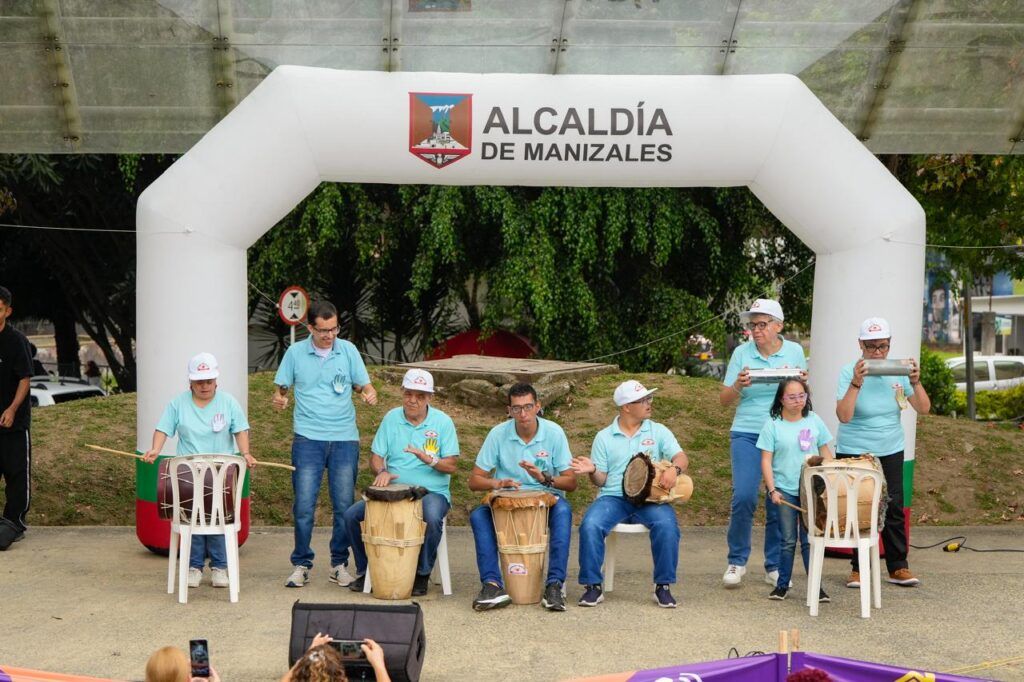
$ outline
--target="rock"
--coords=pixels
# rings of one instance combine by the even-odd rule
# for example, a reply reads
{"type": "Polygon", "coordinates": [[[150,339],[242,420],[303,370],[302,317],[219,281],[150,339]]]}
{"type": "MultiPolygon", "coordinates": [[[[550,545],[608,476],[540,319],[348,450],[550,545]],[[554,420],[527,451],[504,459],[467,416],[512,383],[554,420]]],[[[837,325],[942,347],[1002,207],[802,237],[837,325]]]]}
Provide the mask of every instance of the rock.
{"type": "Polygon", "coordinates": [[[572,384],[567,381],[554,381],[552,382],[539,384],[535,386],[540,402],[545,406],[552,406],[565,398],[572,391],[572,384]]]}
{"type": "Polygon", "coordinates": [[[474,407],[485,408],[504,407],[507,403],[507,390],[503,391],[501,387],[487,381],[479,379],[464,379],[448,387],[445,398],[474,407]]]}

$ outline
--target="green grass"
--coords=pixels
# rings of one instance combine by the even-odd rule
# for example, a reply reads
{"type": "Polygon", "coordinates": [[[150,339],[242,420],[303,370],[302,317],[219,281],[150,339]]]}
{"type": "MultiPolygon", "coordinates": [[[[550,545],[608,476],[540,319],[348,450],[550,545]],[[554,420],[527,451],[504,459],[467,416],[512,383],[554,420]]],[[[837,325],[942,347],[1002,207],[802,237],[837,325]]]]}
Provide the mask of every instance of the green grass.
{"type": "MultiPolygon", "coordinates": [[[[42,525],[134,525],[135,467],[133,460],[83,449],[86,442],[131,452],[135,450],[136,397],[131,394],[76,401],[33,411],[34,488],[30,523],[42,525]]],[[[930,415],[919,420],[913,523],[948,525],[1019,523],[1024,520],[1024,432],[1011,425],[989,425],[930,415]]],[[[660,390],[655,394],[654,418],[670,428],[689,455],[695,488],[691,502],[677,509],[683,524],[720,525],[727,523],[731,490],[729,437],[732,409],[720,407],[717,382],[711,379],[644,374],[629,376],[660,390]]],[[[601,376],[576,387],[566,401],[548,408],[545,415],[564,426],[574,455],[588,455],[595,433],[609,424],[616,413],[610,394],[626,374],[601,376]]],[[[452,479],[452,523],[462,525],[480,497],[465,486],[474,459],[489,429],[506,417],[501,409],[478,410],[437,397],[434,405],[450,414],[456,423],[462,452],[458,472],[452,479]]],[[[291,412],[271,409],[272,374],[250,375],[248,406],[253,454],[260,460],[289,463],[292,437],[291,412]]],[[[292,492],[288,471],[266,468],[255,471],[252,483],[252,522],[256,525],[290,525],[292,492]]],[[[377,425],[387,410],[399,404],[399,386],[386,383],[376,368],[370,368],[381,397],[378,407],[370,407],[357,400],[356,410],[361,439],[360,488],[371,482],[365,459],[377,425]]],[[[577,522],[597,491],[582,478],[577,491],[569,495],[577,522]]],[[[325,482],[316,524],[330,524],[330,509],[325,482]]]]}

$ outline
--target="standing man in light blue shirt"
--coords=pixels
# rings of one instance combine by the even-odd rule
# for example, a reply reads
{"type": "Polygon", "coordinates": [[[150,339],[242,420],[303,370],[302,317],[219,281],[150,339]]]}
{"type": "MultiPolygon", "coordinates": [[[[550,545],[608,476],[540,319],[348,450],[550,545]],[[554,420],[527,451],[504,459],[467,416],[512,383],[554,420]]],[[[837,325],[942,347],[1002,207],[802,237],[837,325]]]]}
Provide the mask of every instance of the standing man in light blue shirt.
{"type": "Polygon", "coordinates": [[[359,393],[366,404],[375,405],[378,397],[359,353],[352,343],[338,338],[339,329],[337,309],[330,302],[320,301],[312,304],[308,314],[308,338],[289,347],[282,360],[274,380],[277,387],[272,397],[273,406],[282,410],[288,406],[287,392],[291,386],[295,388],[294,431],[292,453],[294,500],[295,545],[291,558],[293,570],[286,582],[287,587],[302,587],[308,580],[309,571],[313,565],[314,553],[310,545],[317,499],[324,471],[328,473],[328,486],[333,509],[333,530],[330,544],[331,564],[330,581],[346,586],[353,580],[347,570],[348,548],[351,543],[342,515],[352,505],[359,453],[359,438],[351,394],[359,393]]]}
{"type": "MultiPolygon", "coordinates": [[[[448,415],[430,404],[434,391],[434,382],[430,372],[415,368],[407,371],[402,382],[402,407],[393,408],[384,416],[371,446],[370,467],[375,476],[374,486],[382,487],[394,483],[425,488],[428,492],[422,499],[423,520],[426,524],[424,541],[420,551],[412,595],[421,596],[427,594],[430,577],[443,531],[443,521],[451,507],[450,478],[457,469],[459,446],[454,423],[448,415]]],[[[344,518],[352,544],[357,578],[348,586],[352,591],[363,592],[367,557],[359,526],[365,517],[365,501],[359,501],[346,512],[344,518]]]]}
{"type": "MultiPolygon", "coordinates": [[[[541,604],[550,611],[565,611],[563,588],[566,577],[573,511],[564,494],[576,490],[577,480],[571,466],[571,454],[565,433],[559,425],[539,416],[542,406],[534,387],[526,383],[517,383],[510,387],[508,401],[509,419],[491,429],[482,446],[468,482],[469,489],[480,492],[508,488],[556,494],[559,498],[548,514],[549,540],[548,572],[541,604]]],[[[473,605],[474,610],[482,611],[505,606],[511,601],[504,588],[498,558],[498,545],[491,509],[488,505],[479,505],[470,515],[482,588],[473,605]]]]}
{"type": "Polygon", "coordinates": [[[650,530],[650,541],[654,564],[655,601],[661,608],[676,608],[676,602],[669,588],[677,579],[680,532],[674,508],[669,504],[646,503],[636,506],[623,497],[622,481],[626,466],[631,458],[639,452],[646,452],[652,461],[669,460],[676,466],[664,469],[658,486],[672,491],[677,477],[688,468],[688,459],[672,433],[663,425],[651,420],[653,393],[658,389],[647,389],[638,381],[630,380],[619,384],[612,397],[620,412],[614,421],[595,436],[590,458],[580,457],[572,459],[572,468],[578,474],[588,474],[592,483],[600,488],[599,495],[586,511],[579,530],[579,582],[586,588],[577,605],[591,607],[603,602],[602,572],[606,537],[618,523],[641,523],[650,530]]]}
{"type": "MultiPolygon", "coordinates": [[[[739,585],[745,572],[750,553],[753,518],[759,499],[759,487],[761,480],[761,451],[756,445],[759,434],[766,421],[778,386],[774,384],[752,384],[749,373],[750,369],[807,368],[802,346],[781,337],[784,315],[778,301],[758,298],[740,317],[750,331],[752,339],[738,346],[731,357],[720,394],[720,403],[726,407],[738,402],[731,428],[731,458],[733,491],[727,536],[728,548],[728,565],[723,577],[724,586],[732,588],[739,585]]],[[[765,582],[774,586],[777,582],[780,557],[780,538],[777,506],[766,504],[764,552],[765,582]]]]}

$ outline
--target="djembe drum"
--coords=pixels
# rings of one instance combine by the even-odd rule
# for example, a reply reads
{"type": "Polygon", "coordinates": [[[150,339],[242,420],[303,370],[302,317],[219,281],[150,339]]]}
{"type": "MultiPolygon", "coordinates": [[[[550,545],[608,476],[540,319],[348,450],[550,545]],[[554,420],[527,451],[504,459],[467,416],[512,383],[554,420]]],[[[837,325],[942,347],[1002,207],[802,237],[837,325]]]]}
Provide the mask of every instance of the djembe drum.
{"type": "Polygon", "coordinates": [[[422,498],[429,492],[424,488],[398,484],[385,486],[369,486],[363,491],[366,502],[364,521],[360,524],[364,545],[366,549],[373,596],[379,599],[394,600],[410,598],[415,578],[420,551],[424,542],[426,524],[423,519],[422,498]]]}
{"type": "Polygon", "coordinates": [[[498,544],[500,565],[506,589],[513,604],[534,604],[539,602],[543,591],[548,542],[548,511],[559,500],[555,494],[537,491],[499,490],[488,494],[482,502],[490,506],[498,544]]]}
{"type": "MultiPolygon", "coordinates": [[[[838,467],[852,467],[877,471],[882,477],[881,502],[879,506],[879,528],[884,525],[887,495],[887,486],[879,460],[870,454],[864,456],[830,460],[822,463],[817,467],[823,470],[823,474],[834,482],[837,476],[850,476],[836,471],[828,472],[838,467]]],[[[802,485],[800,491],[801,505],[805,511],[803,515],[805,526],[809,529],[814,528],[816,536],[823,534],[827,515],[827,502],[824,483],[816,477],[813,494],[817,496],[815,507],[815,517],[813,526],[807,516],[809,492],[802,485]]],[[[870,479],[862,479],[857,491],[858,528],[863,532],[871,529],[871,509],[875,483],[870,479]]],[[[837,487],[838,522],[840,531],[847,526],[847,486],[841,483],[837,487]]]]}
{"type": "Polygon", "coordinates": [[[675,465],[669,460],[652,461],[646,453],[637,453],[629,460],[624,471],[622,483],[624,498],[632,504],[685,502],[689,500],[693,491],[693,481],[687,474],[679,474],[671,491],[658,485],[663,471],[675,465]]]}

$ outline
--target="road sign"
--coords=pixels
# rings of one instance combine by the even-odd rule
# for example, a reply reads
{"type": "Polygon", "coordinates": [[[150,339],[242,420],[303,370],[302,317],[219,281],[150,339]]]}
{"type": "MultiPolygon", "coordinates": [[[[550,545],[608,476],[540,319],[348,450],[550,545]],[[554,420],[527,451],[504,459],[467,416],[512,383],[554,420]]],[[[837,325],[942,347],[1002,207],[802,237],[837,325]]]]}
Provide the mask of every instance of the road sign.
{"type": "Polygon", "coordinates": [[[309,295],[303,288],[296,285],[293,285],[286,288],[281,295],[278,304],[278,312],[280,317],[285,323],[293,327],[303,323],[306,318],[309,306],[309,295]]]}

